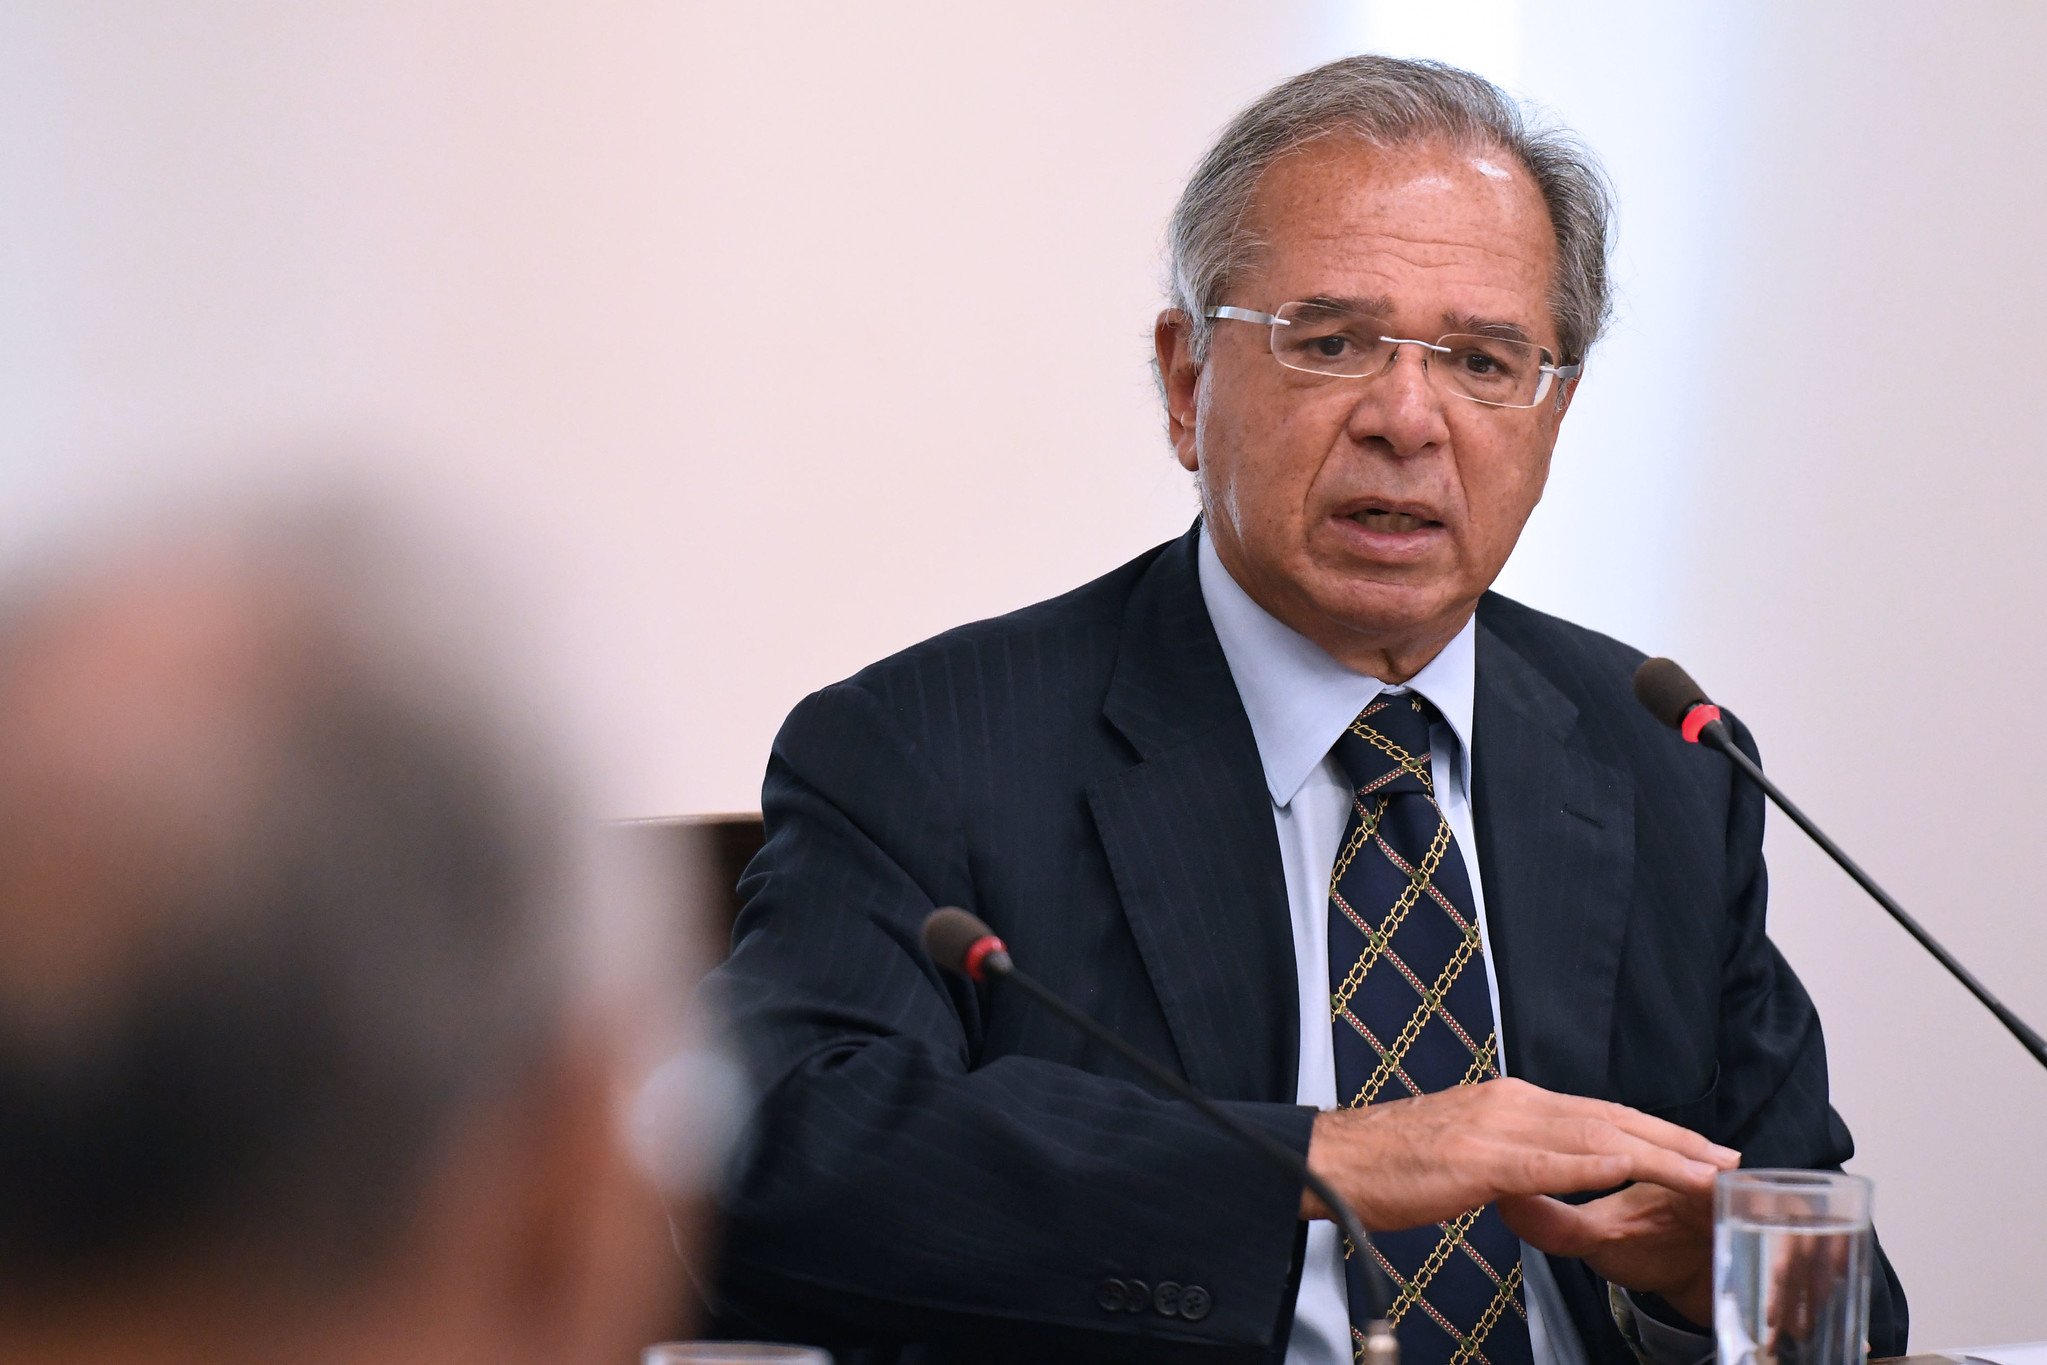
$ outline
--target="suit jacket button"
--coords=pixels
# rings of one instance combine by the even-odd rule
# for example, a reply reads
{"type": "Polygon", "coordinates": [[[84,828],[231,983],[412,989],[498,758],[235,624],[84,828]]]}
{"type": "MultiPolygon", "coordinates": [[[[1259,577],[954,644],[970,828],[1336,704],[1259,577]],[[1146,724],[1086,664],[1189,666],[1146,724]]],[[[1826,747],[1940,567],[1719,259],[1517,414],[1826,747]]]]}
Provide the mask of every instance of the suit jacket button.
{"type": "Polygon", "coordinates": [[[1096,1300],[1100,1308],[1108,1312],[1121,1311],[1125,1306],[1127,1290],[1123,1280],[1110,1278],[1102,1281],[1097,1287],[1096,1300]]]}
{"type": "Polygon", "coordinates": [[[1182,1286],[1172,1281],[1164,1281],[1157,1285],[1152,1296],[1152,1306],[1158,1314],[1169,1317],[1177,1316],[1179,1312],[1182,1286]]]}
{"type": "Polygon", "coordinates": [[[1129,1312],[1142,1312],[1149,1304],[1151,1291],[1149,1286],[1145,1281],[1132,1279],[1126,1283],[1128,1297],[1125,1307],[1129,1312]]]}
{"type": "Polygon", "coordinates": [[[1178,1300],[1178,1311],[1180,1316],[1190,1322],[1199,1321],[1207,1316],[1212,1306],[1211,1297],[1208,1291],[1201,1286],[1190,1284],[1181,1288],[1178,1300]]]}

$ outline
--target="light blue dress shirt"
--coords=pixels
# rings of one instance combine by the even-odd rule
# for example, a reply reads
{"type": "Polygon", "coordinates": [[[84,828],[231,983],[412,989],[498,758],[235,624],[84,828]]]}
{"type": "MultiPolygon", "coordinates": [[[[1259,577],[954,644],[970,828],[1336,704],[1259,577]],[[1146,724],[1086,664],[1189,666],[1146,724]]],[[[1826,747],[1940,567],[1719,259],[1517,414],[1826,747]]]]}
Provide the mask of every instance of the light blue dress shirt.
{"type": "MultiPolygon", "coordinates": [[[[1327,959],[1328,886],[1354,792],[1330,754],[1336,740],[1362,709],[1389,685],[1348,668],[1255,603],[1225,570],[1204,529],[1197,554],[1200,588],[1254,734],[1270,795],[1290,907],[1300,1014],[1298,1103],[1328,1110],[1337,1104],[1327,959]]],[[[1503,1021],[1493,965],[1471,807],[1472,729],[1475,695],[1475,622],[1467,622],[1463,630],[1402,688],[1425,696],[1443,718],[1431,730],[1432,774],[1436,795],[1464,859],[1473,894],[1495,1027],[1503,1021]]],[[[1326,1219],[1310,1223],[1305,1264],[1286,1359],[1289,1365],[1346,1365],[1352,1358],[1346,1291],[1337,1228],[1326,1219]]],[[[1543,1255],[1522,1246],[1525,1297],[1536,1365],[1586,1365],[1585,1353],[1543,1255]]],[[[1674,1331],[1664,1340],[1651,1319],[1637,1318],[1659,1359],[1696,1360],[1703,1337],[1674,1331]]],[[[1504,1033],[1500,1034],[1500,1072],[1506,1074],[1504,1033]]]]}

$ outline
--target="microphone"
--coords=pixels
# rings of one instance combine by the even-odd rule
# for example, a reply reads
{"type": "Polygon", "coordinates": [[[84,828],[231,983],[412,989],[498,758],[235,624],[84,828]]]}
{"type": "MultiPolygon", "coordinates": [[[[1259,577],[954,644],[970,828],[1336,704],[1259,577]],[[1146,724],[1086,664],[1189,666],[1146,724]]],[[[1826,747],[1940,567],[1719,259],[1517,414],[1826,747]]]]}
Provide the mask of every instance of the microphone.
{"type": "Polygon", "coordinates": [[[942,969],[977,983],[1001,981],[1015,986],[1093,1041],[1102,1044],[1170,1094],[1185,1101],[1240,1142],[1287,1170],[1330,1209],[1333,1218],[1351,1241],[1362,1266],[1369,1302],[1364,1359],[1372,1365],[1398,1365],[1399,1349],[1389,1317],[1393,1296],[1392,1286],[1372,1254],[1369,1236],[1351,1208],[1323,1179],[1310,1170],[1304,1158],[1269,1135],[1242,1123],[1181,1079],[1140,1052],[1015,966],[1002,940],[979,918],[959,908],[945,907],[929,914],[922,930],[923,950],[942,969]]]}
{"type": "Polygon", "coordinates": [[[2037,1062],[2047,1068],[2047,1041],[1997,999],[1769,779],[1755,762],[1736,745],[1719,709],[1675,661],[1660,657],[1647,659],[1633,674],[1634,693],[1641,704],[1665,724],[1678,729],[1688,742],[1705,744],[1723,753],[1993,1015],[2037,1062]]]}

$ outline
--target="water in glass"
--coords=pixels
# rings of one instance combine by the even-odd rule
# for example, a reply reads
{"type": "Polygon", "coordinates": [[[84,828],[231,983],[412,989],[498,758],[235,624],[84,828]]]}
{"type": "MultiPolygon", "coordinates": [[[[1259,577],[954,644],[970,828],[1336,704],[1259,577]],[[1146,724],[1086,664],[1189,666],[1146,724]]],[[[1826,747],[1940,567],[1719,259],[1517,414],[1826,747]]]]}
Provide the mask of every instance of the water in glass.
{"type": "Polygon", "coordinates": [[[1721,1178],[1747,1177],[1750,1189],[1720,1190],[1715,1231],[1715,1325],[1720,1365],[1858,1365],[1864,1359],[1872,1252],[1867,1183],[1854,1177],[1808,1172],[1736,1172],[1721,1178]],[[1836,1182],[1855,1182],[1844,1190],[1836,1182]]]}

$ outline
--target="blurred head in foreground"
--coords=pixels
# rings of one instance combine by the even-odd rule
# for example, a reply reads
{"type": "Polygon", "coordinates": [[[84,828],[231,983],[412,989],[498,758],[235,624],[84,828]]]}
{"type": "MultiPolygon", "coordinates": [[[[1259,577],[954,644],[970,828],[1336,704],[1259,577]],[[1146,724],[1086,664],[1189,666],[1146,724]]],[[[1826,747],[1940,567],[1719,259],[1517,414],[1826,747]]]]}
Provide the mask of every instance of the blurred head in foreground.
{"type": "Polygon", "coordinates": [[[565,795],[526,746],[446,618],[420,606],[436,593],[359,526],[241,525],[175,541],[134,542],[0,593],[0,1360],[619,1361],[661,1331],[671,1257],[659,1205],[622,1155],[614,1119],[620,1049],[594,1007],[583,859],[565,795]]]}

